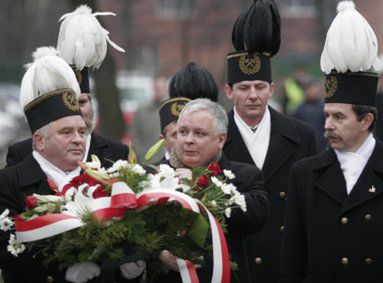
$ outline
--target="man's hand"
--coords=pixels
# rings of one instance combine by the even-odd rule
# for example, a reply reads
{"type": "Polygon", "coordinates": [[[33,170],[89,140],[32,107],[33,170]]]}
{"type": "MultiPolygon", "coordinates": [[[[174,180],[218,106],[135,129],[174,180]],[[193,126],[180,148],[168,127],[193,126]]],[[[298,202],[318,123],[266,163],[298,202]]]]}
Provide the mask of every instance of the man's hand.
{"type": "Polygon", "coordinates": [[[170,269],[174,271],[179,272],[179,268],[177,262],[177,256],[176,258],[173,254],[166,250],[164,250],[160,253],[159,258],[159,259],[170,269]]]}
{"type": "Polygon", "coordinates": [[[144,272],[146,268],[146,264],[145,261],[141,260],[137,260],[139,261],[133,262],[125,263],[120,266],[121,273],[124,278],[127,279],[132,279],[137,277],[144,272]]]}
{"type": "Polygon", "coordinates": [[[90,262],[81,262],[72,265],[68,268],[66,272],[65,279],[70,282],[78,283],[82,283],[86,282],[91,279],[100,275],[101,271],[99,267],[99,266],[94,263],[90,262]]]}

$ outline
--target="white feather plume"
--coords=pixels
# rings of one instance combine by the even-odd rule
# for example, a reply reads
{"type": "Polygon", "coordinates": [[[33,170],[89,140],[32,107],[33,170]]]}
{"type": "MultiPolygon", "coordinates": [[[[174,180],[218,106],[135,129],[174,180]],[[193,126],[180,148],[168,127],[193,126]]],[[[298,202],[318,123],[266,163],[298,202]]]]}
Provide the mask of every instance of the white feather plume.
{"type": "Polygon", "coordinates": [[[28,65],[27,70],[22,80],[20,91],[20,105],[22,109],[29,103],[38,97],[47,93],[58,89],[67,88],[73,89],[78,96],[80,93],[80,88],[75,75],[71,67],[62,59],[57,56],[57,51],[52,47],[43,47],[37,49],[33,54],[34,62],[29,64],[28,65]]]}
{"type": "Polygon", "coordinates": [[[353,72],[363,71],[367,71],[372,68],[376,69],[381,64],[378,57],[378,44],[376,36],[371,27],[363,16],[355,10],[355,4],[351,1],[342,1],[337,6],[338,13],[328,30],[324,48],[321,57],[321,67],[322,71],[328,74],[334,69],[338,72],[346,72],[349,70],[353,72]]]}
{"type": "Polygon", "coordinates": [[[92,14],[92,10],[87,5],[80,5],[74,12],[63,15],[59,21],[63,21],[61,24],[58,39],[57,48],[60,55],[67,63],[76,65],[77,69],[81,70],[85,67],[93,67],[94,69],[98,69],[106,56],[107,46],[107,41],[114,48],[121,52],[125,52],[125,50],[120,47],[109,39],[109,32],[101,26],[95,16],[111,15],[115,16],[115,13],[105,12],[97,12],[92,14]]]}

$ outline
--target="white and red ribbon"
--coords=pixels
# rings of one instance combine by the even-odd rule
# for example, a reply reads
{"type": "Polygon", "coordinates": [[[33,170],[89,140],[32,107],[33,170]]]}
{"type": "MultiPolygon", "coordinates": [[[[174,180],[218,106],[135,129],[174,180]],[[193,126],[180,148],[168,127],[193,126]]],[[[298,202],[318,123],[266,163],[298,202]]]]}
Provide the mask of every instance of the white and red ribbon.
{"type": "MultiPolygon", "coordinates": [[[[181,192],[165,189],[159,189],[143,192],[136,195],[125,182],[117,182],[112,185],[111,197],[103,197],[90,201],[88,207],[90,211],[96,218],[101,219],[120,218],[124,216],[126,210],[131,209],[142,210],[152,205],[164,203],[168,201],[176,201],[184,207],[197,213],[206,212],[208,216],[211,230],[213,249],[213,272],[211,282],[215,282],[230,283],[230,268],[229,255],[225,237],[221,228],[218,222],[215,218],[202,203],[181,192]]],[[[22,220],[19,216],[15,217],[16,237],[19,242],[30,242],[50,237],[80,227],[84,225],[80,218],[63,214],[49,214],[26,221],[22,220]]],[[[195,267],[193,263],[187,260],[177,259],[178,264],[183,282],[197,283],[199,282],[195,267]]]]}

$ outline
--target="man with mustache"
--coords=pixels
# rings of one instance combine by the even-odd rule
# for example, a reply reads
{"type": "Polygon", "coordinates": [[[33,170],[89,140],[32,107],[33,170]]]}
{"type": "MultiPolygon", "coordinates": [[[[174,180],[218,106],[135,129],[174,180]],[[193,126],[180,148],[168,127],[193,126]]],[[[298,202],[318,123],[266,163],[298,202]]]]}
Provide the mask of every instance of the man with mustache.
{"type": "Polygon", "coordinates": [[[238,162],[254,164],[264,172],[265,182],[265,189],[268,193],[269,205],[269,217],[264,227],[259,233],[249,236],[247,242],[248,262],[251,273],[251,282],[266,283],[276,283],[278,279],[280,248],[282,239],[285,204],[289,174],[292,164],[301,159],[316,154],[315,134],[312,128],[306,124],[295,119],[284,116],[268,105],[268,99],[273,95],[274,85],[271,74],[271,57],[278,52],[280,44],[280,20],[277,5],[271,0],[256,0],[249,9],[243,12],[238,18],[234,26],[232,36],[233,44],[236,50],[227,56],[228,75],[226,89],[227,96],[233,102],[234,107],[228,114],[229,119],[228,136],[224,148],[224,152],[228,159],[238,162]]]}
{"type": "Polygon", "coordinates": [[[383,257],[381,252],[383,248],[382,214],[383,210],[383,144],[373,136],[372,132],[376,123],[377,113],[375,101],[378,79],[378,74],[370,70],[379,70],[377,38],[366,20],[356,10],[352,1],[343,1],[338,4],[338,14],[329,29],[321,59],[321,67],[326,76],[324,108],[325,122],[325,135],[329,141],[331,147],[319,155],[301,160],[293,165],[289,186],[281,262],[280,283],[320,283],[327,282],[350,283],[376,283],[383,281],[383,257]]]}

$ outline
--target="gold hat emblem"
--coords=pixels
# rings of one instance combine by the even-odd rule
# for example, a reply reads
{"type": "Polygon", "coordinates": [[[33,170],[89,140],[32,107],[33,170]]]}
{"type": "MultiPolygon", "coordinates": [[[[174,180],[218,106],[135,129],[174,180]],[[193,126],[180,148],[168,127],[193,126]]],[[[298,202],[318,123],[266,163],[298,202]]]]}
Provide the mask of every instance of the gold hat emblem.
{"type": "Polygon", "coordinates": [[[331,76],[327,78],[326,77],[325,86],[325,97],[327,98],[331,97],[336,93],[338,86],[338,82],[335,76],[331,76]]]}
{"type": "Polygon", "coordinates": [[[80,106],[78,101],[74,92],[65,92],[62,97],[63,97],[63,101],[66,107],[70,109],[71,111],[76,112],[80,109],[80,106]]]}
{"type": "Polygon", "coordinates": [[[170,112],[171,110],[171,114],[178,117],[183,108],[184,108],[185,104],[181,103],[178,103],[176,102],[172,104],[171,107],[170,112]]]}
{"type": "Polygon", "coordinates": [[[261,61],[258,55],[254,54],[252,55],[247,56],[245,55],[241,56],[239,60],[239,64],[240,70],[244,73],[248,75],[252,75],[258,72],[260,72],[259,71],[261,67],[261,61]]]}

